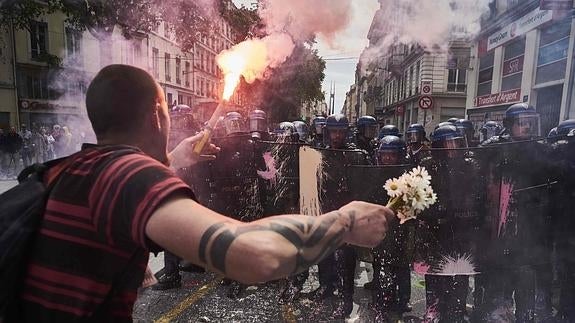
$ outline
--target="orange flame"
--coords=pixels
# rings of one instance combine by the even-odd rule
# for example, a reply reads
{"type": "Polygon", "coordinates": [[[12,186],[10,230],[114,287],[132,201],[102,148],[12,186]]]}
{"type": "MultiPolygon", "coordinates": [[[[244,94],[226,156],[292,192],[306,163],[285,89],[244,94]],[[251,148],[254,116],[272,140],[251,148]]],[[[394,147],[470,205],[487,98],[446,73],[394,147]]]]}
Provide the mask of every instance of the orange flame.
{"type": "Polygon", "coordinates": [[[246,68],[246,59],[239,54],[239,52],[230,51],[226,51],[221,54],[218,58],[218,63],[222,69],[225,76],[224,79],[224,87],[223,98],[226,102],[230,99],[240,81],[240,77],[246,68]]]}
{"type": "Polygon", "coordinates": [[[240,43],[231,48],[220,53],[217,58],[217,62],[221,69],[224,75],[224,85],[223,100],[229,101],[240,81],[242,75],[247,83],[252,83],[257,79],[262,79],[267,68],[274,68],[283,63],[293,50],[294,44],[290,36],[286,34],[274,34],[261,39],[250,39],[240,43]]]}

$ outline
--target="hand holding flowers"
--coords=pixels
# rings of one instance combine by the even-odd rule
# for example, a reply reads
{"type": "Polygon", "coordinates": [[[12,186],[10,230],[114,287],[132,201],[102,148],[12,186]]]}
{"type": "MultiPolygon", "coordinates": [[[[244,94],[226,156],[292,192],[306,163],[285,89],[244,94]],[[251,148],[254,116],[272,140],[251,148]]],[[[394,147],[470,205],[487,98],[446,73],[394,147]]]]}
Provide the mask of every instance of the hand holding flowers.
{"type": "Polygon", "coordinates": [[[419,166],[404,174],[400,177],[387,180],[384,186],[390,198],[386,206],[396,212],[401,224],[411,219],[415,219],[420,212],[428,208],[437,201],[437,196],[434,192],[431,186],[431,177],[425,168],[419,166]]]}

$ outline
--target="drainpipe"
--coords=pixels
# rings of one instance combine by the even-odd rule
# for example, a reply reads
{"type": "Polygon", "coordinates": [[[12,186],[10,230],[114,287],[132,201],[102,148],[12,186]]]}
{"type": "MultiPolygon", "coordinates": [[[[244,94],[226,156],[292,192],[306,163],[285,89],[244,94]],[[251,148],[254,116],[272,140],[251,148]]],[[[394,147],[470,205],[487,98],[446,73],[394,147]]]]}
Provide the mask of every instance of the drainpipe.
{"type": "Polygon", "coordinates": [[[16,124],[15,126],[19,129],[20,122],[20,118],[18,102],[19,97],[18,94],[16,65],[17,63],[16,49],[15,32],[13,21],[11,19],[10,25],[10,29],[12,41],[12,45],[13,65],[13,75],[14,95],[16,107],[16,124]]]}

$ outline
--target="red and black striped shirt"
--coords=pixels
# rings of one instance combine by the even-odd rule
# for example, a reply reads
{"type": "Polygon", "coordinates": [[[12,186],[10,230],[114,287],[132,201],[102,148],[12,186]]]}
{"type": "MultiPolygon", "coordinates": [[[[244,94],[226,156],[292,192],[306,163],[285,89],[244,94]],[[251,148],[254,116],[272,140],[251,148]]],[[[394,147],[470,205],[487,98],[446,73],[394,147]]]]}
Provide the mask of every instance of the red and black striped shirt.
{"type": "MultiPolygon", "coordinates": [[[[165,166],[131,146],[91,146],[74,155],[59,166],[64,168],[50,195],[39,235],[35,244],[20,297],[20,312],[26,322],[58,322],[81,321],[116,322],[132,321],[132,310],[147,264],[149,252],[160,249],[145,236],[145,226],[153,212],[171,195],[177,193],[193,197],[190,188],[165,166]]],[[[47,173],[47,180],[59,171],[58,166],[47,173]]]]}

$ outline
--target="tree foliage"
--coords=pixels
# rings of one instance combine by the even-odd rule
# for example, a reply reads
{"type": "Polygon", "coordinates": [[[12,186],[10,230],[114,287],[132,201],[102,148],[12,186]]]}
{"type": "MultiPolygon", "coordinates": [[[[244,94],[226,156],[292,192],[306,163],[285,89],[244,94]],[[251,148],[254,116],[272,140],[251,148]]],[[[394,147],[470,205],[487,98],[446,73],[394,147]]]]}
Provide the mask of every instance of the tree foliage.
{"type": "Polygon", "coordinates": [[[262,81],[257,81],[252,84],[242,83],[240,90],[251,104],[257,106],[267,112],[270,122],[277,123],[288,120],[294,120],[300,118],[298,114],[300,109],[304,104],[313,102],[324,99],[324,94],[321,88],[322,83],[325,77],[325,61],[319,57],[317,51],[304,44],[298,44],[291,55],[284,64],[274,70],[270,70],[266,79],[262,81]]]}

